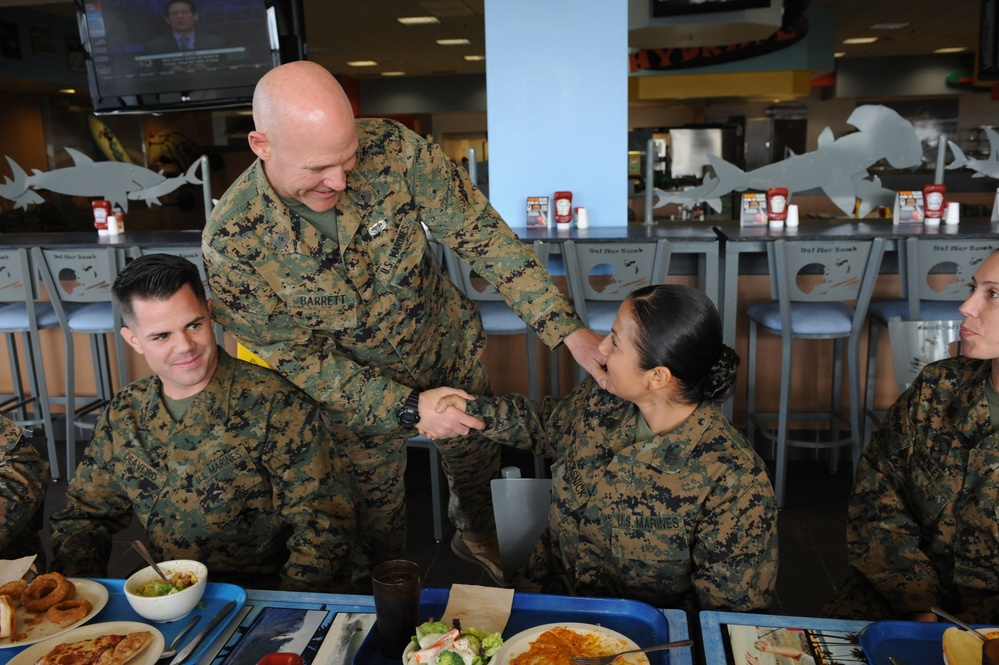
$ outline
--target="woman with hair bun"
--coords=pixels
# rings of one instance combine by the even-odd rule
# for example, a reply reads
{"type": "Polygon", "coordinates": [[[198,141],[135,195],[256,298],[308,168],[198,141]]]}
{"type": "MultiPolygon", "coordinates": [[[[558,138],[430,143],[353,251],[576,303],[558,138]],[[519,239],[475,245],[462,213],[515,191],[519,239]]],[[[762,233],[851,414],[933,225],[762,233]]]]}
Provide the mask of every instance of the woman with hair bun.
{"type": "Polygon", "coordinates": [[[777,570],[777,511],[772,487],[762,461],[717,406],[733,393],[739,357],[723,343],[718,311],[703,293],[687,286],[661,285],[638,289],[621,305],[610,333],[599,348],[608,357],[606,390],[588,378],[564,398],[532,402],[523,396],[481,397],[466,403],[457,396],[446,397],[437,409],[456,405],[486,422],[485,436],[494,441],[529,450],[553,460],[550,522],[515,585],[520,590],[638,599],[659,607],[744,611],[766,609],[772,600],[777,570]]]}

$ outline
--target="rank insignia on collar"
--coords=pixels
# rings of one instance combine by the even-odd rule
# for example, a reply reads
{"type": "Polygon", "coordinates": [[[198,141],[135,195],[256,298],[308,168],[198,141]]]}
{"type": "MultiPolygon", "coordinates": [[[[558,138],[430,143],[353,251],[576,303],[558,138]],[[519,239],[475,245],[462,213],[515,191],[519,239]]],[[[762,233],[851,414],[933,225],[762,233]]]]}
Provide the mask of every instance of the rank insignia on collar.
{"type": "Polygon", "coordinates": [[[369,226],[367,231],[370,238],[373,238],[383,232],[387,229],[387,224],[386,220],[382,219],[369,226]]]}
{"type": "Polygon", "coordinates": [[[273,243],[275,248],[279,250],[283,250],[288,244],[290,240],[290,234],[286,231],[282,231],[274,235],[273,243]]]}
{"type": "Polygon", "coordinates": [[[372,194],[371,191],[364,189],[360,189],[352,192],[354,197],[358,202],[366,205],[370,203],[372,198],[372,194]]]}

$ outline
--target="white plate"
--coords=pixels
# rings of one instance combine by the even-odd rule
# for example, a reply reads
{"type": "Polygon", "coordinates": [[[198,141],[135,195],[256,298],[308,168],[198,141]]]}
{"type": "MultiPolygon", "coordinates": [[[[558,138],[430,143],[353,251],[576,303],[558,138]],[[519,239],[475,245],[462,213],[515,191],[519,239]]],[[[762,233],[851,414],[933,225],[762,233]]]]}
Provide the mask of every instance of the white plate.
{"type": "Polygon", "coordinates": [[[39,659],[60,643],[77,641],[110,634],[125,634],[142,631],[149,631],[153,636],[153,641],[132,659],[128,661],[128,665],[151,665],[155,664],[164,650],[165,642],[161,633],[155,628],[146,624],[131,622],[117,621],[87,625],[78,628],[57,638],[38,643],[18,654],[7,665],[32,665],[39,659]]]}
{"type": "MultiPolygon", "coordinates": [[[[562,627],[584,635],[597,634],[601,639],[601,644],[607,644],[607,654],[639,648],[639,646],[629,638],[620,633],[594,624],[564,622],[538,626],[521,632],[507,640],[494,657],[492,665],[508,665],[513,658],[529,650],[532,643],[542,634],[556,627],[562,627]]],[[[615,665],[622,665],[626,663],[633,665],[650,665],[647,658],[643,653],[624,657],[615,661],[615,665]]]]}
{"type": "MultiPolygon", "coordinates": [[[[109,597],[109,592],[103,585],[92,580],[77,578],[67,578],[76,585],[76,597],[89,600],[93,608],[84,618],[65,627],[53,623],[47,620],[43,620],[36,625],[27,627],[27,638],[12,644],[8,638],[0,638],[0,648],[21,647],[33,644],[68,632],[94,618],[107,604],[109,597]]],[[[37,614],[28,612],[22,607],[17,607],[17,614],[18,632],[24,630],[24,615],[37,616],[37,614]]]]}
{"type": "MultiPolygon", "coordinates": [[[[950,626],[945,631],[955,630],[961,636],[957,639],[966,640],[972,646],[971,653],[965,651],[961,654],[968,657],[964,659],[956,658],[957,663],[952,663],[948,660],[946,652],[942,650],[944,665],[961,665],[965,663],[971,662],[970,658],[975,658],[976,662],[980,663],[982,659],[981,655],[981,641],[975,636],[956,626],[950,626]]],[[[987,627],[975,626],[976,630],[987,636],[991,633],[999,631],[999,627],[987,627]]],[[[942,647],[943,634],[941,634],[941,649],[942,647]]]]}

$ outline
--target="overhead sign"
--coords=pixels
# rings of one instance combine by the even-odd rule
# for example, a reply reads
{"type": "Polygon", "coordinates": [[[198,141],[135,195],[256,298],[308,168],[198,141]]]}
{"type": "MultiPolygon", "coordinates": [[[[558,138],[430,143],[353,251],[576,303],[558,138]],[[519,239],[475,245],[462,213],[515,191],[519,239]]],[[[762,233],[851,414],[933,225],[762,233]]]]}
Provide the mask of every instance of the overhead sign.
{"type": "Polygon", "coordinates": [[[807,35],[809,24],[805,17],[801,16],[790,29],[778,29],[769,37],[764,39],[716,46],[696,46],[669,48],[651,48],[639,49],[629,54],[629,68],[631,73],[644,70],[655,71],[676,70],[722,64],[766,54],[786,48],[798,42],[807,35]]]}

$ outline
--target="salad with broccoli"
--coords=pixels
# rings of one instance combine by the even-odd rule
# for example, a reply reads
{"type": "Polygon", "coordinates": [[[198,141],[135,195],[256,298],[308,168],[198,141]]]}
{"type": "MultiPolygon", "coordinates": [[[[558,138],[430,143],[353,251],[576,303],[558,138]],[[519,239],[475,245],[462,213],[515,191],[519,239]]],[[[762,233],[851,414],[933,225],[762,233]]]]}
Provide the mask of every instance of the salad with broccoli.
{"type": "Polygon", "coordinates": [[[502,645],[503,641],[500,633],[491,633],[474,628],[462,629],[456,619],[453,628],[441,621],[429,621],[417,626],[412,648],[407,650],[405,665],[486,665],[502,645]]]}

